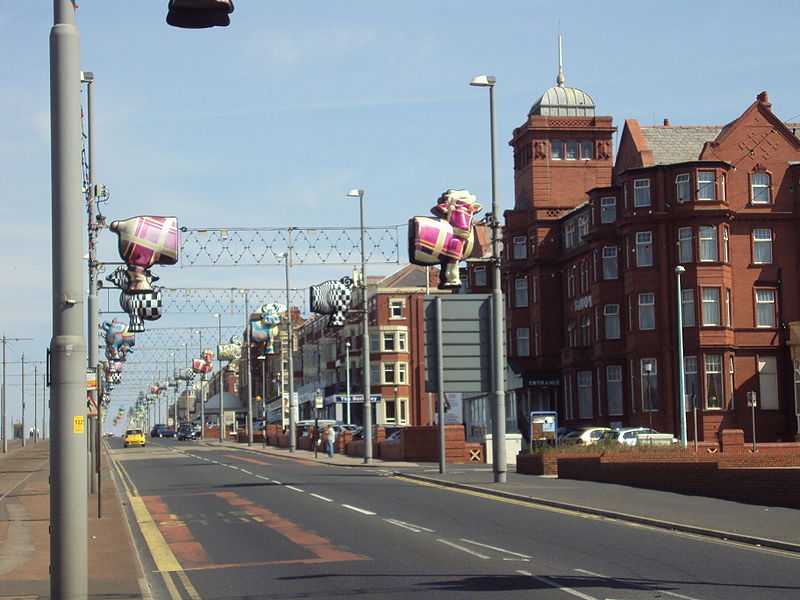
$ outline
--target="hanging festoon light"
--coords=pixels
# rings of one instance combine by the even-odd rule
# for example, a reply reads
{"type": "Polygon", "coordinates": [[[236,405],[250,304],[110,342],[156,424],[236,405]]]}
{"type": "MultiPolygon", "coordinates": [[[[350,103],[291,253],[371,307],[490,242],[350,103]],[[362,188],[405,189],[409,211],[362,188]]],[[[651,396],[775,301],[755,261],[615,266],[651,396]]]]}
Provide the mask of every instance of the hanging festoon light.
{"type": "Polygon", "coordinates": [[[449,189],[438,198],[437,203],[431,210],[434,217],[418,216],[409,219],[408,239],[409,262],[422,266],[440,264],[440,274],[439,289],[457,288],[461,286],[459,271],[459,261],[472,257],[473,251],[480,253],[480,244],[475,244],[473,216],[483,208],[468,190],[459,190],[449,189]]]}
{"type": "Polygon", "coordinates": [[[143,320],[155,320],[161,317],[162,311],[161,289],[152,287],[152,283],[159,279],[149,270],[155,264],[172,265],[178,261],[179,242],[176,217],[137,216],[123,221],[114,221],[108,227],[119,236],[118,247],[119,253],[126,266],[118,268],[106,279],[122,290],[120,297],[120,305],[130,318],[129,331],[133,333],[144,332],[143,320]]]}

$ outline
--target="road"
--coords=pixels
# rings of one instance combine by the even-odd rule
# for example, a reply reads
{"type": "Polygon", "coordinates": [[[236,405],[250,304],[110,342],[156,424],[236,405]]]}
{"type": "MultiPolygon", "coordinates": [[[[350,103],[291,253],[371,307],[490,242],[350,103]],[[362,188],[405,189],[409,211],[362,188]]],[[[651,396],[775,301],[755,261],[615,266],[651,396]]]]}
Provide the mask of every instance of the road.
{"type": "Polygon", "coordinates": [[[326,598],[401,599],[475,598],[621,600],[676,598],[687,600],[776,599],[798,597],[799,555],[757,548],[530,505],[519,502],[413,482],[375,467],[345,467],[227,447],[149,438],[147,447],[122,449],[120,439],[109,440],[110,451],[129,498],[134,536],[155,599],[326,598]]]}

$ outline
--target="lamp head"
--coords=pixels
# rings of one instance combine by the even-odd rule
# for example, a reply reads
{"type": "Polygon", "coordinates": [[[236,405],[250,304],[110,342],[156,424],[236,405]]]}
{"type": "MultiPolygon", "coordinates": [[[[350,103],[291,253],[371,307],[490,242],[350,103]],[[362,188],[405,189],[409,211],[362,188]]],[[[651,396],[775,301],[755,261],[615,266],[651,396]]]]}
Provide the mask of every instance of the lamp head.
{"type": "Polygon", "coordinates": [[[348,197],[363,197],[364,193],[364,191],[360,189],[351,189],[347,194],[348,197]]]}
{"type": "Polygon", "coordinates": [[[496,82],[496,77],[489,75],[482,75],[476,77],[471,80],[470,85],[480,87],[490,87],[494,86],[496,82]]]}
{"type": "Polygon", "coordinates": [[[675,267],[675,273],[680,274],[684,273],[685,272],[685,268],[683,266],[679,265],[675,267]]]}
{"type": "Polygon", "coordinates": [[[94,72],[82,71],[81,72],[81,82],[84,83],[92,83],[94,78],[93,73],[94,72]]]}

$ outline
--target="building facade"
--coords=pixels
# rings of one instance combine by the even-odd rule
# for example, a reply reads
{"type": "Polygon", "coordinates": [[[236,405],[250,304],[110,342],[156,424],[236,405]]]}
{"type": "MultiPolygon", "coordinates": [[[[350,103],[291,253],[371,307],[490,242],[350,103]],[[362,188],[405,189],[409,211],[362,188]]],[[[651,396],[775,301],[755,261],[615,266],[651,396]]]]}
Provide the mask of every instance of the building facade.
{"type": "MultiPolygon", "coordinates": [[[[557,83],[534,104],[524,124],[514,130],[510,143],[514,152],[514,209],[505,212],[503,270],[507,309],[508,356],[521,367],[523,384],[513,392],[522,429],[531,410],[557,410],[560,425],[648,426],[677,434],[680,426],[679,377],[684,378],[689,440],[717,441],[721,429],[740,428],[751,439],[754,416],[758,441],[790,441],[797,431],[796,367],[789,348],[789,323],[800,320],[798,256],[798,186],[800,182],[800,144],[793,124],[780,122],[764,92],[739,117],[722,127],[642,126],[634,119],[626,120],[614,161],[612,117],[596,115],[593,100],[582,90],[565,87],[561,72],[557,83]],[[683,365],[678,360],[679,334],[685,347],[683,365]],[[748,407],[748,392],[756,392],[757,408],[748,407]]],[[[478,278],[478,262],[470,264],[470,282],[478,278]]]]}

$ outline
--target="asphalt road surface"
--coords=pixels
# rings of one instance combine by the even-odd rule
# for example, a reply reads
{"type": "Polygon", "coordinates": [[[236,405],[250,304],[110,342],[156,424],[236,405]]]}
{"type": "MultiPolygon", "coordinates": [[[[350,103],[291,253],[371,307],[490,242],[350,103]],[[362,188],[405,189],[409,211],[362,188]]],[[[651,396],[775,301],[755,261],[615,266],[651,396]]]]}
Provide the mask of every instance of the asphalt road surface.
{"type": "Polygon", "coordinates": [[[121,449],[121,440],[109,440],[111,454],[127,494],[131,524],[154,599],[290,599],[355,598],[367,600],[485,598],[563,600],[639,600],[660,598],[689,600],[780,599],[799,597],[800,556],[534,506],[504,499],[412,482],[374,467],[343,467],[249,451],[150,437],[145,448],[121,449]]]}

